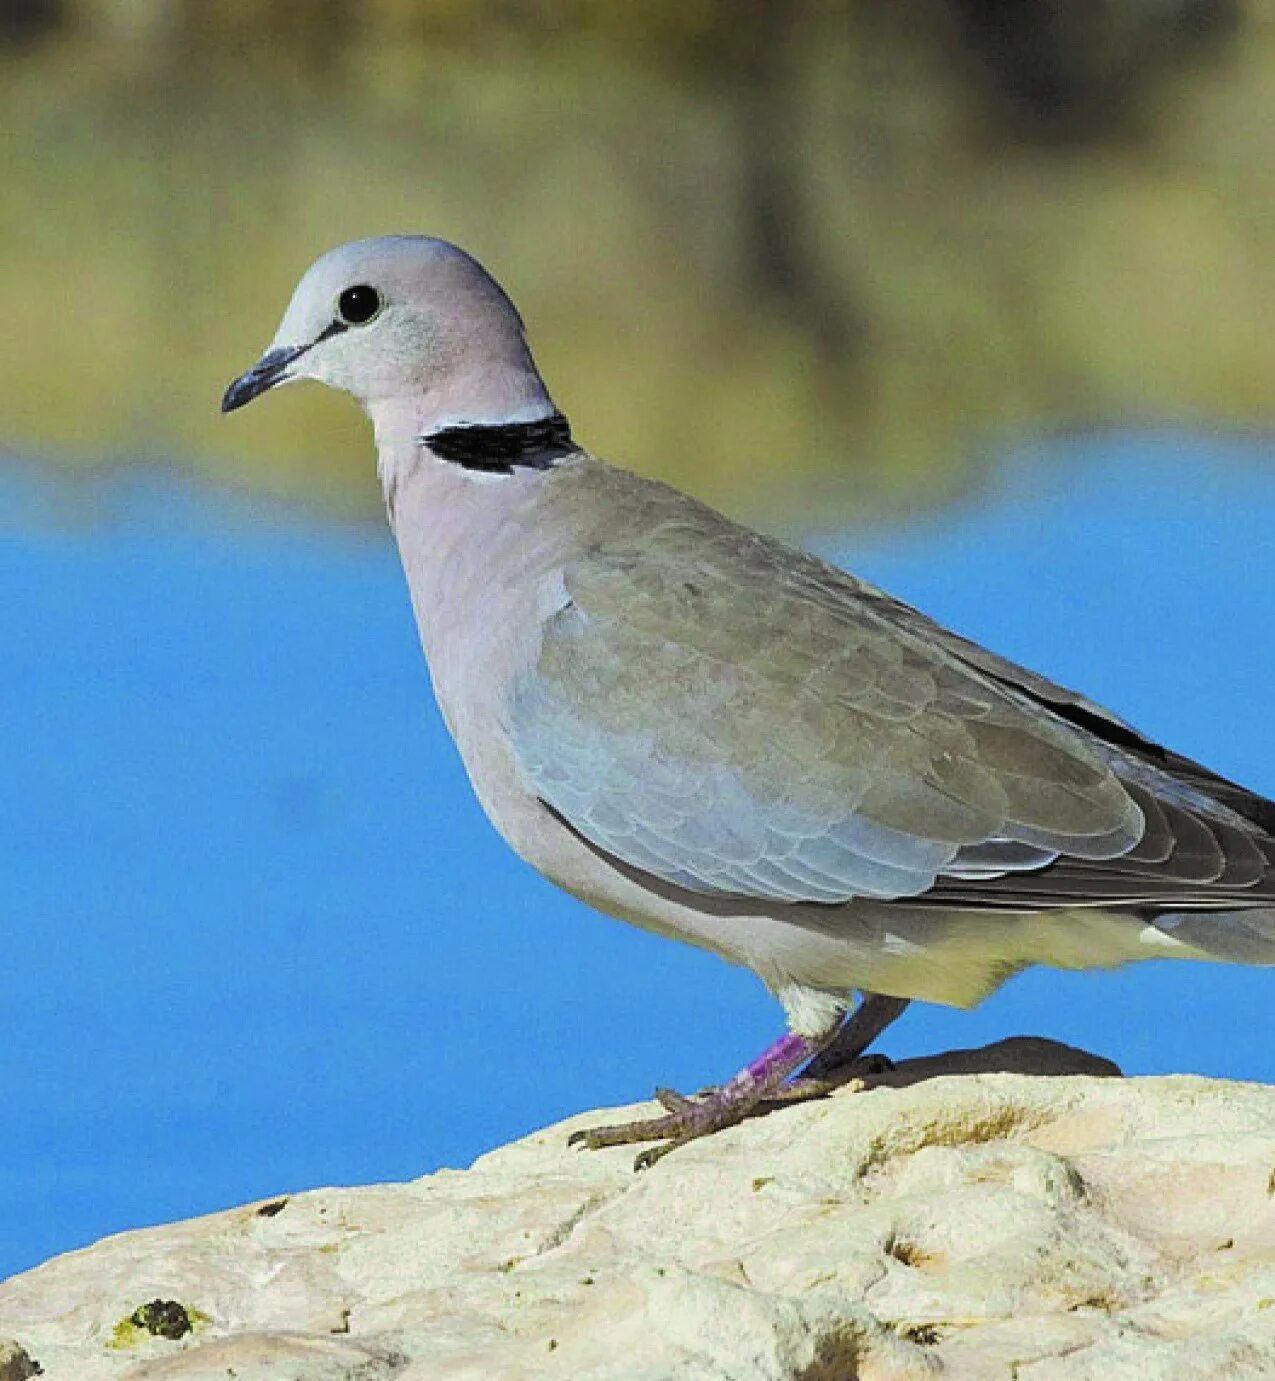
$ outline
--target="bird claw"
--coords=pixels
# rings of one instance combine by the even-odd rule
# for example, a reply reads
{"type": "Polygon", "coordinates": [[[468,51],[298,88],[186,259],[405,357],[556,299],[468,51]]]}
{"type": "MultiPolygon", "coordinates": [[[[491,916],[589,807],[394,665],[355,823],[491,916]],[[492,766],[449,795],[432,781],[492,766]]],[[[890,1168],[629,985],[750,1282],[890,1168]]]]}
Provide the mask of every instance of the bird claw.
{"type": "Polygon", "coordinates": [[[789,1082],[789,1087],[813,1083],[825,1084],[829,1089],[843,1087],[850,1083],[875,1078],[895,1070],[896,1064],[887,1056],[879,1051],[859,1055],[845,1062],[829,1063],[818,1057],[798,1076],[789,1082]]]}
{"type": "Polygon", "coordinates": [[[657,1087],[654,1093],[655,1099],[671,1114],[687,1115],[699,1105],[697,1099],[685,1096],[672,1089],[664,1087],[657,1087]]]}
{"type": "Polygon", "coordinates": [[[689,1136],[670,1140],[648,1148],[638,1154],[635,1158],[633,1168],[635,1173],[641,1173],[651,1168],[660,1160],[672,1151],[677,1149],[694,1138],[689,1136]]]}
{"type": "Polygon", "coordinates": [[[579,1130],[571,1134],[568,1140],[568,1146],[580,1146],[586,1149],[595,1150],[647,1140],[660,1140],[666,1137],[676,1135],[681,1129],[682,1115],[671,1113],[665,1116],[579,1130]]]}
{"type": "Polygon", "coordinates": [[[648,1169],[674,1149],[743,1120],[752,1105],[733,1100],[715,1100],[712,1095],[696,1100],[664,1087],[656,1090],[656,1098],[667,1111],[663,1116],[624,1123],[578,1130],[569,1136],[568,1144],[593,1150],[645,1141],[660,1142],[640,1153],[635,1160],[634,1169],[639,1172],[648,1169]]]}

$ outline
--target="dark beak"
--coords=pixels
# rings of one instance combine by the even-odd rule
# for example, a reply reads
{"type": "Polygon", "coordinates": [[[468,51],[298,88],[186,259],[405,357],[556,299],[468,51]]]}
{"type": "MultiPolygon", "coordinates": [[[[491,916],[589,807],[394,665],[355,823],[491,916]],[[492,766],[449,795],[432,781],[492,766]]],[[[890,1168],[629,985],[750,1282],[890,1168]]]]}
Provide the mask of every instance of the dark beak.
{"type": "Polygon", "coordinates": [[[287,367],[311,347],[307,345],[275,348],[269,351],[248,371],[230,384],[221,401],[221,413],[228,413],[245,405],[288,377],[286,373],[287,367]]]}

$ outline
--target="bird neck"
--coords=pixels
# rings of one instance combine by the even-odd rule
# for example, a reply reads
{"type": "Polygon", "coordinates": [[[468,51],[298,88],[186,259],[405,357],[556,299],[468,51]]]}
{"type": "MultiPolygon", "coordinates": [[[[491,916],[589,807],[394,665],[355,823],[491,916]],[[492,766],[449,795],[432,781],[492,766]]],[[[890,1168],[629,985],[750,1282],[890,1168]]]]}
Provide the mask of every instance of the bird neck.
{"type": "Polygon", "coordinates": [[[521,352],[507,359],[491,358],[477,364],[466,362],[414,389],[408,397],[372,398],[366,405],[380,439],[383,434],[423,436],[452,427],[479,425],[498,425],[536,420],[554,414],[556,408],[524,346],[521,352]]]}
{"type": "MultiPolygon", "coordinates": [[[[537,500],[535,492],[556,458],[577,453],[566,423],[545,393],[528,416],[471,416],[465,421],[437,413],[426,398],[369,406],[376,437],[379,473],[388,515],[415,593],[426,586],[477,579],[487,558],[478,554],[499,549],[501,527],[537,500]]],[[[453,603],[455,591],[447,590],[446,598],[453,603]]]]}
{"type": "Polygon", "coordinates": [[[402,479],[400,462],[413,464],[422,443],[436,445],[435,455],[478,469],[504,470],[515,456],[529,456],[540,446],[570,441],[570,433],[533,365],[523,360],[515,366],[496,362],[442,379],[407,396],[368,399],[364,404],[374,428],[381,464],[381,479],[390,503],[392,490],[402,479]],[[543,434],[536,428],[547,425],[543,434]]]}
{"type": "Polygon", "coordinates": [[[490,474],[511,474],[518,467],[536,470],[548,469],[579,449],[574,443],[568,421],[559,411],[525,421],[507,421],[496,423],[462,423],[441,428],[420,438],[421,443],[436,457],[467,470],[490,474]]]}
{"type": "Polygon", "coordinates": [[[567,421],[558,410],[529,359],[515,368],[498,363],[442,380],[409,396],[366,400],[364,404],[374,428],[378,452],[378,470],[391,518],[403,483],[429,462],[441,462],[476,477],[510,476],[516,469],[547,469],[576,450],[567,421]]]}
{"type": "Polygon", "coordinates": [[[378,460],[390,523],[406,575],[416,620],[440,705],[454,733],[460,733],[452,713],[486,674],[473,663],[488,656],[492,647],[538,627],[535,611],[542,599],[544,572],[562,564],[549,549],[563,537],[557,526],[543,522],[548,480],[557,471],[514,464],[499,470],[471,468],[440,455],[418,434],[415,414],[388,427],[386,418],[377,418],[378,460]]]}

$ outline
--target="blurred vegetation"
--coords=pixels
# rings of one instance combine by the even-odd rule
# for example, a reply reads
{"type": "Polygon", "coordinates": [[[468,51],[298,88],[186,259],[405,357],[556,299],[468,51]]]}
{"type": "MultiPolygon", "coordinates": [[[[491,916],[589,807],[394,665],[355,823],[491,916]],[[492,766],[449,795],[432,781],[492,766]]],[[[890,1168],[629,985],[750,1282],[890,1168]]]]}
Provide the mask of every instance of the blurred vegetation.
{"type": "Polygon", "coordinates": [[[315,390],[291,389],[229,421],[215,413],[220,390],[269,338],[296,277],[315,255],[339,240],[399,229],[443,234],[474,250],[519,301],[549,383],[586,445],[741,510],[814,501],[836,512],[950,496],[976,478],[980,456],[1019,433],[1114,422],[1266,425],[1271,411],[1274,222],[1275,12],[1262,0],[655,0],[636,7],[578,0],[10,0],[0,5],[0,100],[4,135],[0,283],[8,310],[0,382],[0,440],[9,450],[91,465],[174,457],[236,482],[361,514],[379,510],[367,433],[350,404],[315,390]]]}

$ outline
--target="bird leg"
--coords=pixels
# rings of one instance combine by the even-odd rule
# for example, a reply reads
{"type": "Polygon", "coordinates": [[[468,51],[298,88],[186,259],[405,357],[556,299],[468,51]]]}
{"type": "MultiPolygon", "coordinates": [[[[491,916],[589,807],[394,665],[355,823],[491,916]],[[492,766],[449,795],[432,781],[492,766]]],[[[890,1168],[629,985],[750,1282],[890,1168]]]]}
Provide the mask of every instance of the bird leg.
{"type": "Polygon", "coordinates": [[[780,1087],[793,1072],[809,1062],[835,1039],[842,1023],[840,1017],[824,1031],[812,1037],[787,1033],[723,1085],[698,1098],[689,1098],[667,1089],[656,1090],[656,1097],[666,1110],[665,1116],[578,1131],[571,1136],[568,1144],[581,1144],[591,1149],[644,1141],[663,1142],[641,1153],[635,1160],[635,1170],[647,1169],[672,1150],[744,1119],[748,1113],[780,1087]]]}
{"type": "Polygon", "coordinates": [[[801,1078],[826,1079],[834,1076],[860,1059],[868,1047],[909,1005],[908,999],[864,992],[856,1009],[844,1022],[834,1038],[811,1061],[801,1078]]]}
{"type": "Polygon", "coordinates": [[[856,1009],[843,1023],[832,1040],[819,1051],[799,1075],[771,1091],[765,1101],[774,1104],[788,1104],[809,1100],[849,1086],[863,1087],[862,1077],[882,1073],[895,1066],[883,1053],[864,1056],[864,1051],[908,1005],[908,1000],[864,992],[856,1009]]]}

